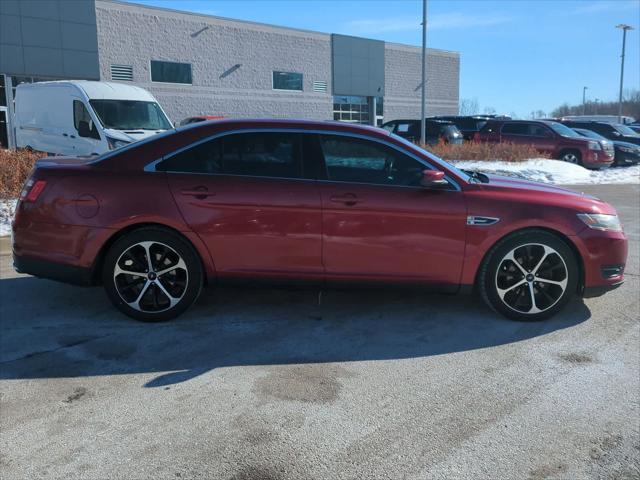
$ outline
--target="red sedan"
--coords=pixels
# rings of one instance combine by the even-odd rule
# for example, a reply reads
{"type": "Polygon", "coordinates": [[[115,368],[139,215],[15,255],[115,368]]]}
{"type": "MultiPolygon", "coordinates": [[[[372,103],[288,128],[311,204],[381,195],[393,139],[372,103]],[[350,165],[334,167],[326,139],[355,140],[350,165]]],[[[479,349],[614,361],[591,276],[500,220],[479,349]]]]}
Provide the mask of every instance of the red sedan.
{"type": "Polygon", "coordinates": [[[593,297],[622,284],[628,244],[614,208],[594,197],[555,187],[509,178],[462,171],[383,129],[338,123],[279,120],[223,120],[183,127],[94,158],[52,157],[38,162],[21,195],[13,225],[13,251],[15,270],[37,276],[86,285],[103,284],[113,304],[128,316],[145,321],[167,320],[181,313],[197,300],[203,285],[232,280],[269,280],[283,282],[406,284],[452,293],[477,289],[492,309],[514,319],[539,320],[558,312],[574,294],[593,297]]]}

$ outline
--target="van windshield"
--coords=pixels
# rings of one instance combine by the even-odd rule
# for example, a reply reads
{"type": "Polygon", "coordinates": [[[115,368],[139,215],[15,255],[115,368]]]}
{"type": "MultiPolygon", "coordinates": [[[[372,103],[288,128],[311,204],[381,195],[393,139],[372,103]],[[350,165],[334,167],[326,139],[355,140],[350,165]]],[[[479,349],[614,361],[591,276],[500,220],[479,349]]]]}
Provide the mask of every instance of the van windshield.
{"type": "Polygon", "coordinates": [[[120,130],[167,130],[172,128],[170,123],[156,102],[152,102],[129,100],[90,100],[90,103],[104,128],[108,128],[120,130]]]}

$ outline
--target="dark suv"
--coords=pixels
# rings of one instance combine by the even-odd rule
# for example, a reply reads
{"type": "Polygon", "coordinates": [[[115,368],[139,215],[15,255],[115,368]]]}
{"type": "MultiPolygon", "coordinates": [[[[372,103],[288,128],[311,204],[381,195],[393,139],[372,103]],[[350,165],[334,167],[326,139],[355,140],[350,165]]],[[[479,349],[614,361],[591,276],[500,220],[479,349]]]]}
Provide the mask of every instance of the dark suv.
{"type": "Polygon", "coordinates": [[[608,139],[621,141],[640,145],[640,134],[636,133],[633,129],[625,125],[604,122],[590,121],[585,121],[565,120],[561,123],[571,128],[579,128],[593,131],[608,139]]]}
{"type": "Polygon", "coordinates": [[[548,154],[553,158],[584,166],[588,168],[601,168],[610,166],[614,158],[614,152],[601,142],[584,137],[562,124],[557,122],[536,120],[535,121],[489,120],[475,137],[476,141],[492,143],[509,143],[534,146],[539,152],[548,154]]]}
{"type": "MultiPolygon", "coordinates": [[[[461,144],[464,140],[463,135],[457,127],[452,122],[441,120],[427,119],[426,122],[425,132],[427,144],[434,145],[441,141],[452,144],[461,144]]],[[[421,124],[420,120],[393,120],[382,125],[382,128],[387,130],[410,141],[415,142],[419,141],[421,134],[420,132],[421,124]]]]}
{"type": "Polygon", "coordinates": [[[437,120],[441,120],[448,121],[454,124],[461,132],[463,134],[464,140],[473,140],[474,136],[486,123],[486,122],[493,117],[478,115],[476,116],[435,116],[430,118],[437,120]]]}

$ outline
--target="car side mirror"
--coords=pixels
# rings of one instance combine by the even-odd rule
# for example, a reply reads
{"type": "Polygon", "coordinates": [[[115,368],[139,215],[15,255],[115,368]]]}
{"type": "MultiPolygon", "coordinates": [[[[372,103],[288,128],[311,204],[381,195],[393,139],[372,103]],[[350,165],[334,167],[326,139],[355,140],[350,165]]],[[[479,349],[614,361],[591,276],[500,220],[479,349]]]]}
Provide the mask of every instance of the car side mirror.
{"type": "Polygon", "coordinates": [[[427,188],[431,188],[444,186],[448,184],[447,180],[445,178],[445,174],[443,171],[433,170],[424,170],[422,173],[422,178],[420,182],[420,186],[427,188]]]}
{"type": "Polygon", "coordinates": [[[80,137],[91,137],[91,130],[87,121],[79,121],[78,124],[78,133],[80,137]]]}

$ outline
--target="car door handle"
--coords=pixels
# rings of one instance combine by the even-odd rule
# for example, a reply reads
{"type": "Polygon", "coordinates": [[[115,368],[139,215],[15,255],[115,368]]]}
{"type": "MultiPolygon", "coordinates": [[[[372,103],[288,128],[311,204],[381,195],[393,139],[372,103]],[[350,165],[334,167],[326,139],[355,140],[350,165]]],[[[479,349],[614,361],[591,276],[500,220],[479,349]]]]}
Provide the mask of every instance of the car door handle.
{"type": "Polygon", "coordinates": [[[199,199],[206,199],[204,198],[215,196],[215,193],[209,192],[206,187],[196,187],[192,189],[181,190],[181,194],[187,196],[192,196],[199,199]]]}
{"type": "Polygon", "coordinates": [[[344,204],[348,206],[352,206],[363,202],[356,195],[351,193],[348,193],[343,195],[335,196],[330,197],[330,201],[334,203],[340,203],[344,204]]]}

